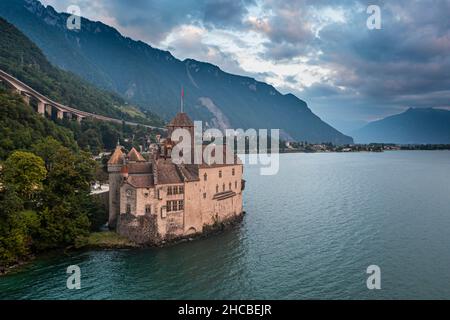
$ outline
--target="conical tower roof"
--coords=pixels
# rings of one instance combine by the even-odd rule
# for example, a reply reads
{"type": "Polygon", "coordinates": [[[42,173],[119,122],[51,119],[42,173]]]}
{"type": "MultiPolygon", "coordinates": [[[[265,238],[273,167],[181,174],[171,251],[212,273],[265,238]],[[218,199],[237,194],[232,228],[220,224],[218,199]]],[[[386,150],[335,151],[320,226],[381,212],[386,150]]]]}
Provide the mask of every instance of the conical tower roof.
{"type": "Polygon", "coordinates": [[[123,164],[124,157],[124,153],[122,151],[121,145],[120,147],[118,144],[114,152],[110,158],[108,162],[108,166],[109,165],[123,164]]]}
{"type": "Polygon", "coordinates": [[[133,147],[130,151],[127,156],[129,161],[142,162],[147,160],[133,147]]]}

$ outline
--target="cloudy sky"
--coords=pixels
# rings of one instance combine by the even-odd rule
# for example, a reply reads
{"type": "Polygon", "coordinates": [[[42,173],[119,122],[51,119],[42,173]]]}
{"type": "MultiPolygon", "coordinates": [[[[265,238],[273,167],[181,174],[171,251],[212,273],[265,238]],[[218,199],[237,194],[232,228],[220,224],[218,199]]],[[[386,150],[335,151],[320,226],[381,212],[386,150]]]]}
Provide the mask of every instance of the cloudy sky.
{"type": "Polygon", "coordinates": [[[307,102],[311,109],[322,118],[346,133],[366,122],[401,112],[409,107],[434,107],[450,109],[450,0],[425,1],[405,0],[378,1],[344,0],[329,1],[321,0],[202,0],[165,1],[161,0],[42,0],[45,5],[49,4],[59,11],[65,11],[70,4],[79,5],[82,15],[92,20],[99,20],[116,28],[123,34],[137,40],[142,40],[155,47],[168,50],[179,59],[192,58],[213,63],[228,72],[252,76],[259,80],[270,83],[283,93],[291,92],[307,102]],[[381,10],[381,29],[370,30],[365,23],[370,16],[367,12],[368,5],[378,5],[381,10]]]}

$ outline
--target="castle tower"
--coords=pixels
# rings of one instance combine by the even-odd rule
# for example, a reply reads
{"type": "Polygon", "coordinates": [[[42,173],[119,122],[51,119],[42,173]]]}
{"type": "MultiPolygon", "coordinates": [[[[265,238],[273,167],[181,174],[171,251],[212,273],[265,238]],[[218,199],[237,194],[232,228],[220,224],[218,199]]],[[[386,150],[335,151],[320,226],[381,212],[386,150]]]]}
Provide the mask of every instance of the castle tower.
{"type": "Polygon", "coordinates": [[[185,129],[190,133],[191,141],[191,155],[192,159],[191,160],[193,164],[194,154],[194,142],[195,144],[194,138],[195,140],[194,133],[194,124],[187,114],[183,112],[180,112],[176,114],[176,115],[166,127],[168,130],[168,140],[169,140],[174,144],[178,143],[179,141],[172,139],[172,133],[177,129],[185,129]]]}
{"type": "Polygon", "coordinates": [[[125,156],[120,145],[117,146],[109,161],[107,165],[109,176],[109,214],[108,225],[110,229],[116,228],[115,227],[117,219],[120,209],[120,187],[122,178],[121,171],[124,164],[125,156]]]}

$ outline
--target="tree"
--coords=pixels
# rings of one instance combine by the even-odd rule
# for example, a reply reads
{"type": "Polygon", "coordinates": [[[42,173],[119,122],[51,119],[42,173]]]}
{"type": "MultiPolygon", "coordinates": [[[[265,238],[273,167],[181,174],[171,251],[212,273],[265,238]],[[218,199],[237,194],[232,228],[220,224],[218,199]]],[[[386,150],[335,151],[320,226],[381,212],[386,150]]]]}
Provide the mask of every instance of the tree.
{"type": "Polygon", "coordinates": [[[30,200],[35,193],[43,189],[43,181],[45,178],[47,173],[43,159],[30,152],[14,151],[4,163],[3,174],[3,180],[6,188],[13,186],[18,194],[25,200],[30,200]]]}
{"type": "Polygon", "coordinates": [[[37,155],[41,157],[44,161],[47,171],[51,171],[53,163],[54,156],[60,151],[63,145],[52,137],[47,137],[34,144],[32,147],[33,152],[37,155]]]}

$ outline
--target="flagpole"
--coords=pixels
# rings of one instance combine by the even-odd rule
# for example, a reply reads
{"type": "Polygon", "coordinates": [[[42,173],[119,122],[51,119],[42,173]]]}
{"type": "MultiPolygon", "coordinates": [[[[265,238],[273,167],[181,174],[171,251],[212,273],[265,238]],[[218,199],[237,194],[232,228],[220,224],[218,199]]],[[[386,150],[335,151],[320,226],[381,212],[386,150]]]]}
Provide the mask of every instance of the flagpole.
{"type": "Polygon", "coordinates": [[[181,106],[181,113],[183,113],[183,109],[184,105],[183,107],[184,101],[184,89],[182,85],[181,92],[181,102],[180,100],[181,106]]]}

